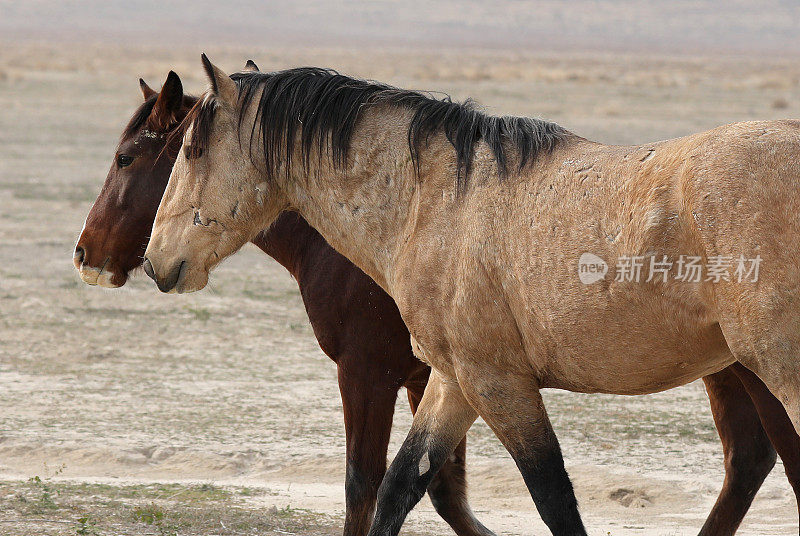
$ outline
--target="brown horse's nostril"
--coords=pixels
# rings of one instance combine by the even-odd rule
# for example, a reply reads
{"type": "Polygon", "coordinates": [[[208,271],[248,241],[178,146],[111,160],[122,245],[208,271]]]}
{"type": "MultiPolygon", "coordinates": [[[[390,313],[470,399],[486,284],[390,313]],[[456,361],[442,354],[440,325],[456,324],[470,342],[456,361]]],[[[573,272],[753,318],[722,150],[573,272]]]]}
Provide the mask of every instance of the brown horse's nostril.
{"type": "Polygon", "coordinates": [[[151,263],[149,259],[145,258],[143,264],[143,268],[148,277],[149,277],[155,281],[156,281],[156,279],[154,271],[151,263]]]}
{"type": "Polygon", "coordinates": [[[77,246],[75,250],[74,257],[74,262],[78,265],[82,264],[86,257],[85,250],[82,246],[77,246]]]}

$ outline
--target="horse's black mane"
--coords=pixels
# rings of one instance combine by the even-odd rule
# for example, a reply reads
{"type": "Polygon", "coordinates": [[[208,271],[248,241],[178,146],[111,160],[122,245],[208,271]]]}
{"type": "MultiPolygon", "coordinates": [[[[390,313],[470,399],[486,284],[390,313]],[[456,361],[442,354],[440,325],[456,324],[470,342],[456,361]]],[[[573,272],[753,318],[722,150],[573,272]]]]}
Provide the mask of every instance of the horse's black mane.
{"type": "MultiPolygon", "coordinates": [[[[456,151],[457,172],[456,183],[457,192],[463,192],[469,176],[476,144],[482,140],[488,145],[496,160],[501,177],[507,175],[509,164],[508,148],[517,151],[517,169],[521,170],[541,151],[550,149],[567,134],[566,130],[553,123],[531,118],[490,116],[477,109],[472,101],[462,103],[452,102],[449,97],[438,99],[421,92],[400,89],[377,82],[351,78],[327,69],[304,67],[273,73],[248,72],[231,75],[239,90],[240,128],[244,112],[254,102],[258,107],[252,133],[262,140],[268,178],[273,177],[281,165],[289,172],[295,141],[299,140],[303,165],[308,169],[315,147],[320,156],[329,151],[335,166],[344,166],[360,109],[364,106],[386,104],[404,107],[414,112],[408,131],[408,141],[413,163],[418,172],[421,150],[432,133],[443,132],[456,151]]],[[[201,100],[187,119],[192,125],[191,151],[199,151],[208,141],[210,124],[216,104],[212,98],[201,100]]]]}

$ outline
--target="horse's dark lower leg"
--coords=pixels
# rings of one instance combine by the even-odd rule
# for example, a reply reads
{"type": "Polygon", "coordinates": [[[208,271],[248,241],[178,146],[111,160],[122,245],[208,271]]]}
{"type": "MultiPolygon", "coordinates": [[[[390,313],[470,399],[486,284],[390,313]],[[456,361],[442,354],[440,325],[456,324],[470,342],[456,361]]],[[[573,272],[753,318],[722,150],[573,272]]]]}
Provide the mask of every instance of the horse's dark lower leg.
{"type": "MultiPolygon", "coordinates": [[[[726,474],[722,490],[713,508],[699,534],[703,536],[734,535],[750,506],[756,493],[775,464],[776,454],[764,429],[753,401],[733,369],[738,364],[704,378],[716,426],[723,446],[726,474]]],[[[792,426],[786,417],[789,430],[793,432],[792,426]]]]}
{"type": "Polygon", "coordinates": [[[586,531],[579,515],[577,503],[572,485],[564,466],[563,458],[557,441],[553,442],[548,441],[520,452],[511,452],[528,488],[542,519],[554,535],[585,535],[586,531]]]}
{"type": "MultiPolygon", "coordinates": [[[[466,457],[466,437],[458,445],[428,486],[427,490],[433,506],[439,514],[459,536],[494,536],[493,532],[488,529],[476,519],[468,503],[465,463],[466,457]]],[[[408,387],[409,400],[413,411],[415,413],[425,388],[408,387]]]]}
{"type": "Polygon", "coordinates": [[[420,500],[435,476],[464,437],[477,415],[462,396],[458,385],[446,383],[435,372],[432,373],[409,434],[388,470],[379,488],[377,511],[368,536],[396,536],[409,512],[420,500]]]}
{"type": "Polygon", "coordinates": [[[754,402],[764,428],[772,444],[783,462],[787,477],[795,493],[800,517],[800,439],[784,407],[759,378],[758,376],[739,363],[731,366],[754,402]]]}
{"type": "Polygon", "coordinates": [[[344,367],[339,366],[339,384],[342,397],[346,434],[347,461],[345,486],[346,508],[344,528],[344,536],[364,536],[368,531],[373,518],[378,489],[386,468],[386,461],[397,391],[397,383],[382,382],[378,379],[349,376],[344,367]]]}
{"type": "Polygon", "coordinates": [[[464,394],[501,441],[515,460],[542,519],[555,536],[585,535],[586,531],[580,516],[572,484],[566,471],[559,444],[550,422],[539,391],[528,376],[517,376],[502,370],[493,371],[482,370],[480,374],[470,374],[471,371],[459,371],[459,379],[464,394]]]}

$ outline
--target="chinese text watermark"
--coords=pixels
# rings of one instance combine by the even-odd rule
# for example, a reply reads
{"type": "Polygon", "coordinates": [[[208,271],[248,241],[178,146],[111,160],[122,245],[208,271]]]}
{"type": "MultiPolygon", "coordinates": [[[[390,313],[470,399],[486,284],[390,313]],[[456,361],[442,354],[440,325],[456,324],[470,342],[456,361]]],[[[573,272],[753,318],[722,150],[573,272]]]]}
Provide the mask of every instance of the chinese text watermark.
{"type": "MultiPolygon", "coordinates": [[[[762,260],[759,254],[754,257],[736,256],[711,256],[704,260],[702,256],[680,255],[675,260],[665,255],[621,256],[616,260],[614,282],[667,282],[671,280],[691,283],[710,282],[715,283],[724,282],[758,282],[762,260]]],[[[578,274],[582,283],[591,284],[604,279],[610,268],[603,258],[591,253],[582,253],[578,265],[578,274]]]]}

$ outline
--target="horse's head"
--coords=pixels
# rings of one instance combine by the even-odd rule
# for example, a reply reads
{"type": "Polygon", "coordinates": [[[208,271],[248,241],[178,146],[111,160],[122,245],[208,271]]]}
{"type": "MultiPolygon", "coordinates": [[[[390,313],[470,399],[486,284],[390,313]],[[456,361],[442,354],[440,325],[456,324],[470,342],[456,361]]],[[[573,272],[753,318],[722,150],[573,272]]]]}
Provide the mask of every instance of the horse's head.
{"type": "Polygon", "coordinates": [[[131,270],[140,266],[156,212],[175,159],[176,147],[167,147],[170,135],[181,122],[197,99],[184,95],[180,78],[174,72],[170,72],[160,93],[153,90],[140,78],[140,84],[145,100],[131,119],[120,140],[111,167],[101,191],[90,211],[75,249],[73,261],[83,281],[88,284],[114,288],[124,285],[131,270]]]}
{"type": "Polygon", "coordinates": [[[202,289],[207,283],[210,270],[225,258],[235,252],[262,230],[269,227],[286,205],[274,182],[265,180],[258,127],[253,126],[258,111],[256,106],[241,106],[237,83],[207,60],[204,54],[203,63],[212,87],[186,117],[184,138],[155,219],[150,240],[145,255],[144,269],[163,292],[189,292],[202,289]]]}

